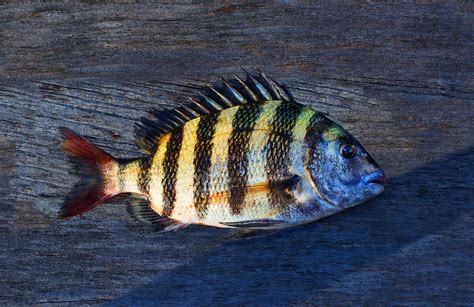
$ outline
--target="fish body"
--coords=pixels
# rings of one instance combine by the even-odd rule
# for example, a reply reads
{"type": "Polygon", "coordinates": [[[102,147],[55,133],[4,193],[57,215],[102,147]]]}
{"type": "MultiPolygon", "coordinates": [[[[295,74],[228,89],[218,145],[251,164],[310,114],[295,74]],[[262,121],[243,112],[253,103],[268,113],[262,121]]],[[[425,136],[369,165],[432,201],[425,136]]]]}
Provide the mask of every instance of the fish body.
{"type": "Polygon", "coordinates": [[[155,122],[144,118],[137,126],[137,142],[150,156],[137,159],[115,159],[69,130],[64,130],[66,137],[63,147],[68,155],[88,167],[89,181],[71,194],[60,212],[63,217],[70,217],[86,211],[119,193],[131,193],[136,196],[130,211],[139,218],[161,226],[164,231],[176,230],[192,223],[218,227],[236,227],[244,229],[278,229],[313,221],[361,203],[383,192],[384,173],[372,158],[350,134],[323,114],[307,106],[295,102],[288,90],[261,72],[258,76],[248,75],[245,82],[237,77],[232,84],[226,80],[221,88],[213,87],[190,107],[182,107],[171,111],[152,112],[155,122]]]}
{"type": "MultiPolygon", "coordinates": [[[[199,223],[216,226],[225,226],[220,222],[234,222],[261,219],[275,218],[282,219],[292,206],[296,206],[270,188],[270,182],[278,182],[290,180],[298,169],[303,169],[305,150],[304,140],[306,129],[315,114],[310,108],[286,102],[273,100],[257,104],[245,104],[223,110],[216,114],[203,115],[186,123],[183,127],[164,136],[151,160],[145,164],[149,167],[147,185],[141,187],[142,192],[149,195],[153,210],[162,216],[168,216],[174,219],[191,223],[199,223]],[[174,140],[181,138],[181,146],[171,146],[174,140]],[[167,163],[166,159],[171,156],[176,163],[167,163]]],[[[284,218],[289,221],[300,218],[288,215],[284,218]]]]}

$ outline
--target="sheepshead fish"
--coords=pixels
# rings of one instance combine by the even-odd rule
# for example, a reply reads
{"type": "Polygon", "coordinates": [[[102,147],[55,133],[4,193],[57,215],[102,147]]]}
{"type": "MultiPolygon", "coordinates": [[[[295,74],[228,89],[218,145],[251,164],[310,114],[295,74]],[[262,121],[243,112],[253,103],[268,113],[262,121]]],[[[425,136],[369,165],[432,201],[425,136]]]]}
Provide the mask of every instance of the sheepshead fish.
{"type": "Polygon", "coordinates": [[[135,127],[137,143],[148,156],[134,159],[116,159],[68,129],[63,128],[65,139],[62,146],[69,157],[75,161],[84,181],[69,194],[59,213],[61,217],[66,218],[81,214],[122,193],[131,193],[134,197],[129,211],[139,219],[152,223],[162,232],[174,231],[192,224],[238,228],[243,232],[274,230],[314,221],[362,203],[382,193],[386,178],[383,171],[358,141],[339,125],[322,113],[295,101],[289,90],[258,70],[255,74],[246,73],[246,81],[237,76],[217,86],[211,86],[185,106],[167,110],[153,111],[135,127]]]}

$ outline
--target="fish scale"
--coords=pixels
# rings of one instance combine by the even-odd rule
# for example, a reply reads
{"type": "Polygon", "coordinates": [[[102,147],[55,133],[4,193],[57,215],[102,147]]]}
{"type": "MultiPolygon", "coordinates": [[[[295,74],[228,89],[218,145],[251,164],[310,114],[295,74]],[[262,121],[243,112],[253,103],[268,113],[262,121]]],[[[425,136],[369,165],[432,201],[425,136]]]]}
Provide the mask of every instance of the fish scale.
{"type": "Polygon", "coordinates": [[[252,103],[240,106],[234,116],[232,124],[232,131],[228,141],[228,155],[227,160],[228,178],[229,184],[228,184],[230,196],[229,201],[230,209],[233,215],[238,215],[241,210],[241,206],[244,200],[245,194],[240,192],[241,189],[244,189],[247,183],[248,175],[248,159],[247,152],[250,138],[257,120],[263,109],[261,104],[252,103]]]}
{"type": "Polygon", "coordinates": [[[210,173],[212,161],[211,160],[212,151],[215,143],[213,140],[216,129],[217,122],[219,114],[209,114],[211,115],[201,117],[198,127],[196,136],[197,140],[194,150],[194,168],[195,172],[193,189],[194,193],[194,205],[200,219],[204,218],[207,212],[207,199],[212,189],[212,185],[210,181],[210,173]]]}
{"type": "MultiPolygon", "coordinates": [[[[238,110],[226,109],[215,115],[205,115],[184,125],[182,129],[186,130],[187,125],[198,127],[195,134],[185,134],[191,141],[183,140],[183,143],[195,143],[195,147],[187,146],[179,155],[194,156],[194,202],[176,202],[174,206],[177,213],[171,216],[186,221],[204,223],[217,223],[221,221],[254,218],[268,218],[275,213],[273,209],[283,206],[278,202],[282,199],[269,190],[257,196],[251,195],[246,196],[245,189],[247,185],[266,181],[270,184],[288,176],[290,165],[286,164],[287,154],[278,153],[288,153],[292,140],[293,129],[296,124],[296,119],[304,108],[305,112],[314,113],[311,109],[301,106],[295,107],[279,101],[269,101],[260,104],[258,110],[250,104],[234,107],[243,110],[240,114],[254,114],[240,118],[238,110]],[[227,142],[226,148],[233,148],[233,151],[228,150],[226,164],[222,158],[221,163],[214,163],[214,177],[210,173],[210,166],[213,144],[220,144],[227,142]],[[222,199],[220,203],[211,205],[213,213],[208,216],[207,212],[209,205],[207,198],[211,195],[225,192],[230,191],[227,198],[222,199]],[[214,131],[220,115],[228,120],[232,119],[233,125],[228,131],[214,131]],[[252,119],[252,123],[243,123],[245,119],[252,119]],[[220,176],[226,169],[228,176],[220,176]],[[208,149],[204,152],[197,150],[204,148],[208,149]],[[196,212],[190,212],[193,205],[196,212]],[[240,212],[246,207],[245,213],[240,212]]],[[[189,185],[179,181],[175,184],[176,194],[189,193],[189,185]]],[[[162,208],[170,199],[152,199],[155,208],[162,208]]],[[[173,183],[168,180],[163,190],[170,190],[173,183]]],[[[156,211],[163,214],[163,210],[156,211]]]]}

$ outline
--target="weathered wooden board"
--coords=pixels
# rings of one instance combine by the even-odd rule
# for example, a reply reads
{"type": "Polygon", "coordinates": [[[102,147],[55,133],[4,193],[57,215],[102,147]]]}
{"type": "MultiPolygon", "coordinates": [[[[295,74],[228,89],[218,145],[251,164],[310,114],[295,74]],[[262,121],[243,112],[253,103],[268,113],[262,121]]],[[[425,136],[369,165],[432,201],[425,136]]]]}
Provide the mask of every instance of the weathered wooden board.
{"type": "Polygon", "coordinates": [[[0,304],[54,303],[167,304],[188,304],[393,303],[474,303],[474,225],[473,221],[474,147],[474,16],[472,4],[392,4],[373,2],[352,4],[281,1],[255,4],[139,3],[102,4],[90,1],[77,4],[1,4],[0,14],[0,304]],[[67,125],[120,158],[141,155],[133,140],[133,124],[155,106],[180,104],[207,80],[216,81],[218,76],[227,76],[253,64],[259,65],[271,76],[288,84],[298,100],[332,115],[362,141],[391,177],[385,193],[373,201],[316,223],[267,237],[237,242],[224,241],[230,231],[195,226],[169,235],[158,235],[128,217],[125,208],[126,199],[116,200],[69,222],[55,219],[55,212],[77,179],[60,149],[58,127],[67,125]]]}

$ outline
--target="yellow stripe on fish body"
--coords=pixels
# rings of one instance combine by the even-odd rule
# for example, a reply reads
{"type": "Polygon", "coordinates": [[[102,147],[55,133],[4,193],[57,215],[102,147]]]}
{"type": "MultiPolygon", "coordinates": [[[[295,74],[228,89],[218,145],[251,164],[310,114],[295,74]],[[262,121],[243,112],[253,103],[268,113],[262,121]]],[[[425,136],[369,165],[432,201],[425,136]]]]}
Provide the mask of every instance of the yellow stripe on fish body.
{"type": "Polygon", "coordinates": [[[197,215],[206,220],[206,223],[211,223],[210,221],[217,221],[214,226],[223,226],[217,223],[222,218],[231,214],[226,201],[218,204],[209,204],[209,195],[214,195],[228,190],[228,178],[229,176],[227,167],[228,159],[228,142],[232,132],[232,123],[236,113],[240,106],[222,110],[217,118],[217,121],[215,125],[215,130],[212,142],[213,146],[210,155],[209,182],[207,191],[194,190],[196,194],[204,194],[205,202],[204,207],[197,211],[197,215]]]}
{"type": "Polygon", "coordinates": [[[172,211],[170,217],[185,222],[192,222],[196,220],[196,213],[194,209],[193,202],[194,197],[193,180],[195,172],[194,163],[194,151],[197,139],[197,131],[199,123],[202,117],[187,122],[182,129],[182,140],[177,162],[176,179],[175,187],[176,193],[176,198],[173,210],[172,211]]]}
{"type": "Polygon", "coordinates": [[[142,160],[138,159],[140,160],[135,160],[123,162],[119,161],[118,168],[118,178],[119,186],[120,190],[125,191],[132,193],[143,194],[139,185],[139,177],[142,171],[142,160]]]}
{"type": "MultiPolygon", "coordinates": [[[[262,112],[256,123],[248,144],[247,149],[248,173],[246,186],[252,186],[268,182],[268,178],[266,170],[268,163],[266,152],[268,145],[269,139],[272,133],[272,129],[271,124],[277,114],[275,113],[282,102],[280,101],[271,101],[264,104],[262,112]]],[[[246,193],[240,214],[231,218],[230,221],[237,220],[241,220],[264,219],[269,217],[272,212],[272,208],[269,202],[268,190],[266,193],[260,193],[257,195],[246,193]]]]}
{"type": "Polygon", "coordinates": [[[293,141],[291,145],[290,152],[291,161],[290,165],[294,167],[303,167],[305,162],[301,160],[306,157],[307,147],[306,149],[305,137],[310,126],[312,122],[315,111],[307,107],[303,107],[303,109],[299,116],[293,129],[292,135],[293,141]]]}
{"type": "Polygon", "coordinates": [[[147,190],[151,201],[151,208],[156,212],[161,215],[163,215],[164,204],[163,197],[163,186],[162,181],[164,176],[164,172],[163,163],[165,156],[168,142],[169,142],[171,134],[169,133],[163,136],[160,140],[156,151],[152,157],[148,172],[149,181],[147,190]]]}
{"type": "Polygon", "coordinates": [[[265,154],[265,148],[269,140],[270,134],[272,133],[270,124],[275,116],[275,112],[282,102],[280,101],[271,101],[264,104],[262,112],[260,116],[256,122],[255,127],[248,142],[247,151],[248,168],[249,172],[246,185],[252,185],[268,181],[267,180],[265,168],[267,164],[267,157],[265,154]]]}
{"type": "Polygon", "coordinates": [[[222,111],[219,115],[215,128],[215,133],[213,139],[213,149],[211,155],[210,182],[213,182],[213,192],[228,190],[227,178],[228,178],[227,164],[228,154],[228,140],[232,131],[232,121],[239,107],[234,107],[222,111]]]}

